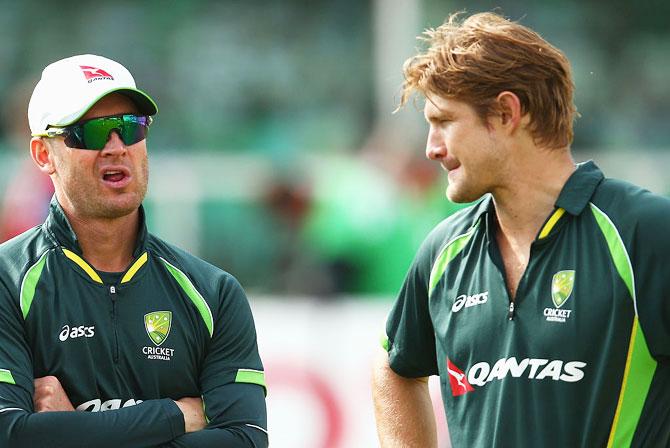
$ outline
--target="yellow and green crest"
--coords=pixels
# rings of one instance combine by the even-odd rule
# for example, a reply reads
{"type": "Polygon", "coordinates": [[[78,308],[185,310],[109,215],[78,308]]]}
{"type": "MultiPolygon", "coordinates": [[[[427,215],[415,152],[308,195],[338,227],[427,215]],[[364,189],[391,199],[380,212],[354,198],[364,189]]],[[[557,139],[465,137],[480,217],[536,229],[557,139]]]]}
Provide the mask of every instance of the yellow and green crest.
{"type": "Polygon", "coordinates": [[[552,289],[551,287],[552,300],[556,308],[560,308],[569,298],[573,290],[575,274],[575,270],[565,270],[555,273],[552,279],[552,289]]]}
{"type": "Polygon", "coordinates": [[[171,326],[172,315],[172,311],[155,311],[145,315],[144,320],[145,328],[149,337],[156,346],[160,346],[167,338],[169,334],[171,326]]]}

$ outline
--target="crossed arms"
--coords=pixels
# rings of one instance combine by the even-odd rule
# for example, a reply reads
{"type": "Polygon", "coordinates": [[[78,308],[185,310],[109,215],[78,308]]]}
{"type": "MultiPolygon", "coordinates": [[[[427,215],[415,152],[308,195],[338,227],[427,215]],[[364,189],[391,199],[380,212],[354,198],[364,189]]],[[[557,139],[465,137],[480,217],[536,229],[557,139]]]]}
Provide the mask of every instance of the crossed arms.
{"type": "MultiPolygon", "coordinates": [[[[99,448],[138,447],[267,447],[267,433],[258,426],[231,422],[223,415],[214,415],[207,426],[201,398],[192,397],[183,398],[175,401],[170,399],[148,400],[134,406],[102,412],[76,412],[57,378],[53,377],[36,378],[32,406],[26,406],[25,401],[31,397],[22,387],[0,382],[0,445],[19,448],[41,446],[76,448],[95,446],[99,448]]],[[[206,401],[223,394],[230,408],[239,408],[240,413],[265,411],[264,392],[260,386],[249,384],[228,384],[204,395],[206,401]]]]}

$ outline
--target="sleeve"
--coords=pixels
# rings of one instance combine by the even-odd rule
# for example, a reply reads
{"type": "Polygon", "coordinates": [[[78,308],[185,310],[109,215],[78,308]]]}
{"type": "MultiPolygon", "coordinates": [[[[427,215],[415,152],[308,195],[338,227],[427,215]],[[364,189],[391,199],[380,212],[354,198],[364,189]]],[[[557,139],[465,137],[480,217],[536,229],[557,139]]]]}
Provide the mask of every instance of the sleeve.
{"type": "MultiPolygon", "coordinates": [[[[14,298],[4,283],[0,280],[0,385],[10,385],[26,390],[28,399],[14,404],[23,409],[27,409],[32,406],[33,383],[32,366],[30,351],[25,334],[23,324],[23,316],[18,304],[18,300],[14,298]]],[[[0,404],[0,410],[4,406],[0,404]]]]}
{"type": "Polygon", "coordinates": [[[263,367],[258,351],[255,326],[247,298],[240,284],[233,277],[227,277],[222,292],[222,305],[217,312],[212,340],[200,377],[203,402],[208,423],[206,430],[187,434],[175,440],[167,446],[172,447],[247,447],[264,448],[268,446],[267,421],[265,397],[266,391],[263,367]]]}
{"type": "Polygon", "coordinates": [[[174,402],[168,399],[147,401],[137,406],[101,413],[73,412],[55,412],[35,413],[33,406],[34,391],[30,350],[24,331],[22,314],[18,304],[4,283],[0,282],[0,447],[81,447],[111,448],[126,447],[143,447],[167,442],[184,433],[184,422],[182,413],[174,402]]]}
{"type": "Polygon", "coordinates": [[[82,412],[52,412],[36,413],[16,407],[16,401],[24,400],[19,396],[27,394],[17,386],[0,385],[0,446],[21,448],[38,447],[65,448],[116,448],[120,447],[133,448],[142,448],[167,442],[184,433],[184,422],[182,413],[174,402],[168,399],[146,401],[136,406],[98,413],[82,412]]]}
{"type": "Polygon", "coordinates": [[[419,250],[410,268],[398,297],[391,310],[386,323],[386,335],[388,339],[385,347],[389,354],[389,363],[392,370],[402,376],[410,378],[424,377],[438,374],[436,355],[435,336],[429,309],[429,301],[428,286],[433,256],[432,243],[432,238],[428,237],[419,250]]]}
{"type": "Polygon", "coordinates": [[[205,404],[205,411],[209,421],[208,427],[201,431],[186,434],[163,446],[165,447],[174,448],[234,448],[241,447],[266,448],[268,444],[268,435],[264,425],[266,411],[264,390],[255,384],[231,383],[217,388],[208,392],[205,404]],[[252,424],[248,416],[255,416],[256,421],[259,416],[263,416],[263,426],[252,424]],[[239,415],[238,419],[234,419],[233,414],[239,415]]]}
{"type": "Polygon", "coordinates": [[[634,275],[638,316],[640,324],[651,354],[656,358],[663,357],[670,357],[670,275],[668,271],[670,267],[670,234],[667,229],[670,222],[670,199],[646,193],[648,197],[639,199],[638,219],[635,231],[632,262],[634,275]]]}

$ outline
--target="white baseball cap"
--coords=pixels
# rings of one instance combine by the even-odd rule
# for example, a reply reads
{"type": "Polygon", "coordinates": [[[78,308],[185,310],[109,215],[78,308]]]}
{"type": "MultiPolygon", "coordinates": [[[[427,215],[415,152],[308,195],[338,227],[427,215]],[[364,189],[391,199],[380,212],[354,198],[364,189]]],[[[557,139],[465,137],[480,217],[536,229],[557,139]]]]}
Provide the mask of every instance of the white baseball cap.
{"type": "Polygon", "coordinates": [[[86,54],[64,58],[49,65],[43,70],[42,75],[33,92],[28,107],[28,114],[30,129],[33,135],[42,133],[49,127],[60,127],[70,125],[78,120],[101,98],[113,92],[118,92],[127,96],[136,104],[142,114],[153,115],[157,113],[157,107],[154,101],[144,92],[136,88],[136,83],[128,70],[117,62],[101,56],[86,54]]]}

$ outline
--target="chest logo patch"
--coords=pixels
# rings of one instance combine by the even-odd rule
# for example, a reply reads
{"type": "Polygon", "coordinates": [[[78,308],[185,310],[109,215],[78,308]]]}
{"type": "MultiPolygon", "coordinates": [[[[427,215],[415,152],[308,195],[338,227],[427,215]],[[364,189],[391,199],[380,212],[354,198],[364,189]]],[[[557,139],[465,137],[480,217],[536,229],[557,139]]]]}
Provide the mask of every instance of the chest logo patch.
{"type": "Polygon", "coordinates": [[[151,340],[156,346],[160,346],[167,338],[170,332],[172,320],[172,311],[155,311],[144,315],[144,320],[145,328],[148,335],[151,340]]]}
{"type": "Polygon", "coordinates": [[[552,287],[551,292],[552,296],[552,300],[556,308],[560,308],[570,297],[573,290],[575,274],[575,270],[563,270],[565,271],[560,271],[555,274],[552,279],[552,287]]]}
{"type": "Polygon", "coordinates": [[[575,277],[575,270],[564,270],[556,272],[553,276],[551,286],[551,296],[554,307],[549,307],[545,308],[543,313],[546,319],[546,321],[564,323],[571,317],[572,310],[568,309],[562,309],[563,305],[567,302],[573,292],[575,277]]]}

